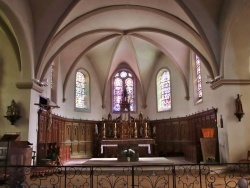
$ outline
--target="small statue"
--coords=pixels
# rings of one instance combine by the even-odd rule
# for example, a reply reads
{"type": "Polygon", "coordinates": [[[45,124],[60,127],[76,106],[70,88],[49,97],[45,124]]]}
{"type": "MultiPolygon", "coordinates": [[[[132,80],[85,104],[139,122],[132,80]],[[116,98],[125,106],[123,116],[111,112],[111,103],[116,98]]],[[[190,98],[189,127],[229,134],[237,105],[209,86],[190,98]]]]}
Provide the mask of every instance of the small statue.
{"type": "Polygon", "coordinates": [[[236,107],[236,113],[244,113],[243,110],[242,103],[240,97],[240,96],[238,93],[236,100],[235,99],[236,107]]]}
{"type": "Polygon", "coordinates": [[[98,134],[98,127],[96,123],[95,126],[95,134],[98,134]]]}
{"type": "Polygon", "coordinates": [[[127,103],[128,96],[127,87],[125,83],[123,85],[123,93],[122,98],[123,96],[123,102],[126,101],[127,103]]]}
{"type": "Polygon", "coordinates": [[[108,115],[108,121],[112,121],[112,116],[110,112],[108,115]]]}
{"type": "Polygon", "coordinates": [[[143,115],[141,111],[140,110],[139,119],[140,124],[143,120],[143,115]]]}
{"type": "Polygon", "coordinates": [[[240,96],[238,93],[236,100],[235,98],[236,110],[235,114],[239,121],[241,121],[241,117],[242,118],[244,114],[242,105],[240,97],[240,96]]]}
{"type": "Polygon", "coordinates": [[[153,130],[153,134],[156,134],[156,127],[154,125],[153,130]]]}

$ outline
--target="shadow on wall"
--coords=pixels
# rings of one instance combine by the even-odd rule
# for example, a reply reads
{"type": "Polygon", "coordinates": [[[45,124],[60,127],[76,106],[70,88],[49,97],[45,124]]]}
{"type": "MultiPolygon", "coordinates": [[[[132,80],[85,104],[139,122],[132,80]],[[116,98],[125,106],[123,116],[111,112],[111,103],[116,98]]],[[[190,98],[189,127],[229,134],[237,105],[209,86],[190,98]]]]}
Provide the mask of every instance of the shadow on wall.
{"type": "MultiPolygon", "coordinates": [[[[0,95],[1,95],[2,91],[2,86],[3,82],[2,84],[3,76],[3,66],[0,66],[0,95]]],[[[3,65],[3,60],[1,56],[0,57],[0,65],[3,65]]],[[[2,105],[1,102],[2,103],[0,99],[0,105],[1,107],[2,105]]],[[[0,97],[1,97],[1,96],[0,96],[0,97]]]]}
{"type": "MultiPolygon", "coordinates": [[[[2,94],[3,92],[2,90],[3,86],[2,88],[3,84],[3,60],[1,56],[0,57],[0,98],[2,98],[2,94]]],[[[0,106],[2,106],[2,100],[0,100],[0,106]]],[[[3,113],[5,113],[4,111],[3,113]]]]}
{"type": "MultiPolygon", "coordinates": [[[[3,73],[3,66],[0,66],[0,91],[2,87],[3,73]]],[[[3,65],[3,60],[1,56],[0,59],[0,65],[3,65]]]]}

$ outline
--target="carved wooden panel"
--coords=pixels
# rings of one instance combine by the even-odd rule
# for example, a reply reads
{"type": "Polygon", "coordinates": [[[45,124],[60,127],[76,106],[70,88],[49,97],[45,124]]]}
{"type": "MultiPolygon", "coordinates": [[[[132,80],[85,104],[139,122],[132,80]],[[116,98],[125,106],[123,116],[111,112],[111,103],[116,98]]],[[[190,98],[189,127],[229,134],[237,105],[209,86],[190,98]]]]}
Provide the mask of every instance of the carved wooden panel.
{"type": "Polygon", "coordinates": [[[72,139],[70,140],[77,141],[78,141],[78,135],[79,123],[73,123],[72,130],[72,138],[71,136],[72,139]]]}
{"type": "Polygon", "coordinates": [[[45,141],[45,134],[46,122],[46,118],[44,114],[40,114],[39,118],[38,131],[39,131],[38,133],[39,141],[40,143],[44,143],[45,141]]]}
{"type": "Polygon", "coordinates": [[[71,154],[74,155],[78,155],[78,141],[73,141],[71,144],[71,154]]]}
{"type": "Polygon", "coordinates": [[[84,140],[89,141],[93,141],[93,137],[94,133],[93,135],[94,130],[94,126],[96,125],[87,123],[86,125],[85,134],[86,139],[84,140]]]}
{"type": "Polygon", "coordinates": [[[126,139],[131,138],[130,125],[131,124],[127,121],[122,121],[121,124],[121,137],[122,139],[126,139]]]}
{"type": "Polygon", "coordinates": [[[71,141],[71,136],[72,122],[66,122],[65,125],[65,141],[71,141]]]}
{"type": "Polygon", "coordinates": [[[84,123],[80,123],[79,128],[79,136],[78,134],[79,139],[77,140],[81,140],[79,141],[84,140],[86,139],[85,134],[86,130],[85,132],[85,124],[84,123]]]}
{"type": "Polygon", "coordinates": [[[91,157],[92,157],[93,153],[93,142],[86,142],[86,156],[91,157]]]}
{"type": "MultiPolygon", "coordinates": [[[[215,137],[217,141],[217,148],[218,146],[218,141],[217,136],[218,138],[217,121],[216,123],[217,118],[216,114],[218,110],[214,109],[205,111],[185,117],[172,119],[160,120],[154,120],[149,123],[156,127],[156,142],[159,156],[166,156],[183,154],[187,155],[187,151],[195,152],[191,155],[187,156],[187,158],[193,161],[197,161],[198,162],[202,160],[202,155],[200,143],[200,139],[202,136],[201,128],[206,127],[215,127],[215,137]],[[190,149],[186,149],[187,146],[190,149]]],[[[216,155],[218,159],[218,149],[216,155]]]]}

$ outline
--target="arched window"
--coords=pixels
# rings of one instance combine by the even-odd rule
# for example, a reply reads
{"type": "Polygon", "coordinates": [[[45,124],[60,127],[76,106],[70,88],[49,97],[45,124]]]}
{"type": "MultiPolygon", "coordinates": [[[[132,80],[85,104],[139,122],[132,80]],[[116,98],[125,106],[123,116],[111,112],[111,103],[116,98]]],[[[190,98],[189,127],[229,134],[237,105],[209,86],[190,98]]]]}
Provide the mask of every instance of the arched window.
{"type": "Polygon", "coordinates": [[[202,92],[202,82],[201,67],[201,63],[200,59],[197,55],[195,56],[196,74],[197,86],[197,90],[198,100],[201,100],[202,98],[203,93],[202,92]]]}
{"type": "Polygon", "coordinates": [[[126,70],[120,70],[113,76],[112,91],[113,96],[112,99],[113,99],[112,108],[113,112],[120,112],[120,103],[122,99],[122,94],[124,89],[126,89],[122,87],[126,87],[128,97],[128,101],[130,104],[130,110],[131,112],[135,112],[136,111],[135,98],[135,80],[133,75],[130,71],[126,70]]]}
{"type": "Polygon", "coordinates": [[[170,73],[168,69],[161,69],[157,75],[157,84],[156,82],[157,88],[157,98],[158,110],[159,112],[171,110],[172,101],[171,100],[171,94],[170,73]]]}
{"type": "Polygon", "coordinates": [[[85,110],[83,111],[89,110],[90,107],[89,102],[89,77],[86,71],[82,70],[78,70],[76,73],[75,82],[75,109],[78,110],[85,110]]]}

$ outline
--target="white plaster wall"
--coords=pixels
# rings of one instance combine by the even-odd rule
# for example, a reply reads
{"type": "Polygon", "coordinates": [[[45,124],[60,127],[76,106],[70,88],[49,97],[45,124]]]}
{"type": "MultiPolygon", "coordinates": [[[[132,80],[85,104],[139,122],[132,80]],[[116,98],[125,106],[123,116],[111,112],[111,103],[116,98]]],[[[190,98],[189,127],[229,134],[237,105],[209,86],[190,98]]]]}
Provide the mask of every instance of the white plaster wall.
{"type": "Polygon", "coordinates": [[[232,162],[236,162],[240,159],[245,158],[247,154],[247,150],[250,150],[250,141],[249,134],[250,128],[249,124],[250,118],[247,114],[249,114],[250,106],[248,102],[250,99],[249,95],[250,87],[246,85],[244,86],[236,86],[230,85],[232,86],[226,86],[219,88],[216,92],[216,96],[215,101],[218,106],[219,111],[218,112],[218,120],[221,114],[223,118],[223,129],[218,121],[219,131],[219,137],[221,157],[221,161],[232,162]],[[238,94],[242,95],[241,98],[242,103],[245,114],[240,122],[234,114],[235,112],[235,100],[238,94]]]}
{"type": "Polygon", "coordinates": [[[28,138],[29,142],[33,143],[33,151],[37,151],[37,144],[38,126],[38,114],[39,106],[35,105],[33,105],[39,103],[39,99],[40,93],[37,92],[33,90],[31,90],[30,101],[30,112],[29,117],[28,138]]]}
{"type": "Polygon", "coordinates": [[[0,111],[2,112],[0,118],[0,123],[1,127],[0,132],[0,137],[2,137],[4,133],[9,132],[21,132],[21,140],[28,140],[28,136],[29,132],[27,131],[29,126],[30,106],[30,90],[21,90],[16,87],[17,78],[20,76],[21,78],[21,73],[18,69],[17,60],[16,62],[15,56],[8,39],[5,36],[0,29],[0,39],[1,43],[0,48],[0,65],[1,63],[0,70],[0,111]],[[6,113],[8,105],[9,107],[13,98],[17,104],[20,108],[20,114],[22,117],[13,126],[4,116],[6,113]]]}
{"type": "MultiPolygon", "coordinates": [[[[64,117],[71,118],[79,119],[94,120],[101,120],[102,116],[102,100],[101,93],[98,80],[96,74],[88,60],[84,58],[82,58],[79,63],[75,66],[73,71],[69,78],[69,79],[65,92],[65,96],[66,100],[64,103],[62,100],[62,95],[59,94],[63,92],[58,92],[58,102],[59,109],[55,109],[54,112],[55,114],[59,114],[64,117]],[[86,69],[90,76],[90,95],[91,95],[90,99],[91,109],[90,107],[90,112],[82,112],[76,111],[74,110],[75,90],[75,74],[77,69],[78,69],[81,68],[86,69]]],[[[59,91],[62,91],[62,82],[63,82],[61,74],[62,68],[64,66],[60,64],[59,67],[58,79],[59,87],[58,86],[59,91]]]]}
{"type": "Polygon", "coordinates": [[[169,59],[168,59],[164,57],[159,60],[159,61],[152,76],[148,75],[151,76],[151,80],[149,89],[147,97],[147,108],[145,113],[149,116],[149,119],[163,119],[174,118],[184,116],[186,116],[187,109],[188,103],[185,99],[186,94],[185,91],[182,80],[180,80],[180,76],[178,72],[176,67],[171,63],[169,59]],[[157,105],[156,78],[158,71],[163,68],[167,68],[170,72],[171,78],[171,88],[172,106],[172,110],[170,111],[157,113],[157,105]]]}
{"type": "Polygon", "coordinates": [[[196,96],[194,95],[195,89],[197,86],[196,80],[193,79],[196,78],[196,74],[195,69],[192,65],[193,62],[190,62],[190,66],[193,68],[190,68],[189,85],[190,101],[189,99],[187,114],[185,115],[189,115],[194,114],[199,112],[204,111],[208,109],[217,108],[215,103],[214,100],[215,95],[213,90],[211,89],[210,84],[206,84],[207,79],[206,76],[206,75],[210,75],[209,74],[205,66],[201,63],[202,84],[202,90],[203,92],[202,101],[198,103],[197,102],[196,96]]]}
{"type": "Polygon", "coordinates": [[[234,16],[228,16],[224,23],[224,28],[228,29],[223,31],[222,36],[224,37],[222,41],[223,46],[222,51],[222,60],[223,68],[222,72],[224,73],[225,78],[246,79],[250,78],[249,70],[250,40],[249,34],[250,30],[249,18],[250,14],[250,1],[233,1],[233,7],[229,7],[231,8],[230,12],[232,12],[234,16]]]}

